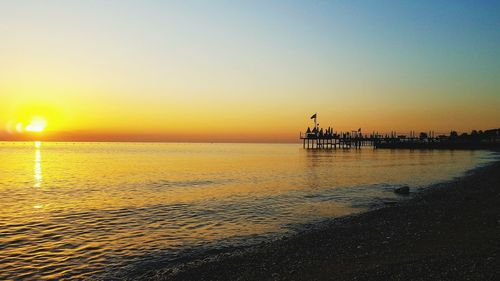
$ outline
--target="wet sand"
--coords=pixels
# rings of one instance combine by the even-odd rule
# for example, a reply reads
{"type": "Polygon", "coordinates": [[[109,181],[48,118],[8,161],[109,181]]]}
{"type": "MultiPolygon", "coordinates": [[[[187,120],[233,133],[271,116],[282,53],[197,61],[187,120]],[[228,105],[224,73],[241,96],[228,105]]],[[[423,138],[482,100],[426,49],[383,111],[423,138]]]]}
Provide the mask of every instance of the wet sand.
{"type": "Polygon", "coordinates": [[[450,182],[439,184],[415,195],[411,199],[397,204],[350,217],[334,219],[315,228],[296,235],[243,250],[234,250],[229,253],[206,257],[202,260],[183,264],[175,268],[160,268],[144,275],[138,279],[153,280],[499,280],[500,276],[500,161],[486,167],[478,168],[468,175],[450,182]]]}

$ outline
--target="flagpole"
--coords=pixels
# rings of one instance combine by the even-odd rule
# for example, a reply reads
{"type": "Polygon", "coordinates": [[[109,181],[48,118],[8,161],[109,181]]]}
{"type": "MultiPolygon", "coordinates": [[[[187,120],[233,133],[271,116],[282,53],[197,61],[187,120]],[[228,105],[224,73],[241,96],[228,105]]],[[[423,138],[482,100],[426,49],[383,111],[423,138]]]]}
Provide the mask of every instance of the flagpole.
{"type": "Polygon", "coordinates": [[[315,114],[315,119],[314,117],[315,121],[315,125],[316,131],[315,129],[316,133],[316,136],[318,136],[317,120],[317,111],[315,114]]]}

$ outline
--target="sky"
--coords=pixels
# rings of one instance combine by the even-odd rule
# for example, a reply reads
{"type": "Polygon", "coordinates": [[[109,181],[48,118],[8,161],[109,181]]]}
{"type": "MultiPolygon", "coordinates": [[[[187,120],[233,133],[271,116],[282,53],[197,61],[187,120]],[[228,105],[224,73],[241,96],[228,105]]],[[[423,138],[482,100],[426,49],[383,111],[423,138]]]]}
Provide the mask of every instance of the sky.
{"type": "Polygon", "coordinates": [[[361,128],[365,132],[386,132],[433,131],[447,133],[451,130],[466,131],[500,127],[500,2],[496,1],[255,1],[46,1],[0,0],[0,140],[20,140],[35,137],[42,140],[95,141],[293,142],[313,122],[308,118],[317,111],[320,125],[343,131],[361,128]]]}

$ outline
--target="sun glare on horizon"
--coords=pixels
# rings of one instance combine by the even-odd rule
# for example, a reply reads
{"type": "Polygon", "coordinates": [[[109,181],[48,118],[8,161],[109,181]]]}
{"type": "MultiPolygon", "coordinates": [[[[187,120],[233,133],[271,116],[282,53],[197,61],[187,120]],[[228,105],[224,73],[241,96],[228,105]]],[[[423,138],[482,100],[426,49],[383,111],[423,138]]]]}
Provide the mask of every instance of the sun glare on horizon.
{"type": "Polygon", "coordinates": [[[29,132],[43,132],[47,125],[46,119],[39,117],[36,117],[31,120],[31,122],[26,126],[25,130],[29,132]]]}

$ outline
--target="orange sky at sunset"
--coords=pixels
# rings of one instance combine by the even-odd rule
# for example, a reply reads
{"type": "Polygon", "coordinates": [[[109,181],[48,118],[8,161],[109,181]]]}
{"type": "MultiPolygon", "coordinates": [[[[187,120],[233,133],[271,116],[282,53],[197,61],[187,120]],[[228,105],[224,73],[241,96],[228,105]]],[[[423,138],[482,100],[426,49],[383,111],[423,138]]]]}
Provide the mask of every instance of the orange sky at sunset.
{"type": "Polygon", "coordinates": [[[2,4],[0,18],[0,140],[115,141],[268,142],[297,142],[299,132],[312,125],[310,116],[317,111],[321,127],[333,126],[335,130],[351,130],[361,127],[366,134],[372,131],[386,132],[433,131],[447,133],[451,130],[465,131],[500,127],[500,34],[497,17],[473,9],[466,15],[455,7],[436,7],[438,14],[417,5],[407,7],[400,5],[377,7],[373,4],[358,7],[354,4],[319,2],[314,5],[259,1],[237,5],[230,2],[149,2],[143,5],[136,2],[33,2],[29,5],[19,5],[15,1],[2,4]],[[33,132],[33,119],[38,121],[39,132],[33,132]]]}

